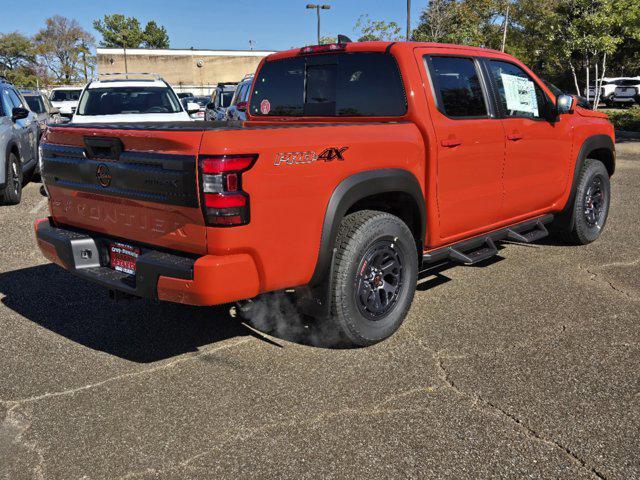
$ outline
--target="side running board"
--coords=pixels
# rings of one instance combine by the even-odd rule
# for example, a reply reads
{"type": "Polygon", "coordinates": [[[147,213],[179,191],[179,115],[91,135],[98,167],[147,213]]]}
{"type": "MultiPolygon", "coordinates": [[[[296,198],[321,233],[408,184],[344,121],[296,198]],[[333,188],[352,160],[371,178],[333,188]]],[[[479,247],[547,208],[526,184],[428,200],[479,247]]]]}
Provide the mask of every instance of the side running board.
{"type": "Polygon", "coordinates": [[[450,247],[449,258],[454,261],[467,265],[472,265],[483,261],[496,255],[498,251],[493,241],[490,237],[486,237],[484,245],[479,248],[464,252],[454,246],[450,247]]]}
{"type": "Polygon", "coordinates": [[[530,243],[538,240],[547,236],[548,236],[549,232],[545,226],[541,221],[537,221],[533,228],[531,230],[518,232],[511,228],[507,228],[507,239],[519,242],[526,243],[530,243]]]}
{"type": "Polygon", "coordinates": [[[477,264],[497,254],[495,242],[506,239],[524,243],[531,243],[548,235],[549,233],[545,225],[553,220],[553,215],[549,214],[544,216],[523,222],[451,245],[427,252],[423,254],[423,264],[430,264],[447,260],[467,265],[477,264]]]}

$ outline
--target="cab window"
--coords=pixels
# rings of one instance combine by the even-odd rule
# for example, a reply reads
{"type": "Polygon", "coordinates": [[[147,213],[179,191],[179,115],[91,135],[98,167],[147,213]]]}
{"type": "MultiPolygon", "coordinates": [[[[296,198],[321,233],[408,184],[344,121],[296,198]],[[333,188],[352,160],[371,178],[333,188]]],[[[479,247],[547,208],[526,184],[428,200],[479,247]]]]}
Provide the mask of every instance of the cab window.
{"type": "Polygon", "coordinates": [[[436,56],[426,57],[437,103],[439,107],[448,117],[457,118],[463,118],[486,117],[488,113],[487,106],[476,62],[472,58],[436,56]]]}
{"type": "Polygon", "coordinates": [[[497,88],[497,98],[503,114],[509,117],[542,118],[547,107],[547,100],[546,96],[542,90],[524,70],[513,64],[501,61],[493,60],[489,62],[494,81],[497,88]]]}

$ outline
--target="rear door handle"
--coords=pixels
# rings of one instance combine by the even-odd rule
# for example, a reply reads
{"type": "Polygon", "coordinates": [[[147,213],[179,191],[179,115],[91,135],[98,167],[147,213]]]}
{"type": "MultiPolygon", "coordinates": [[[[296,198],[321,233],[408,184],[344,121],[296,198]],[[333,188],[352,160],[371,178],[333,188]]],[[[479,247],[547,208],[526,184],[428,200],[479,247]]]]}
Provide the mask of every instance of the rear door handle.
{"type": "Polygon", "coordinates": [[[454,138],[443,139],[440,144],[444,147],[452,148],[461,145],[462,143],[461,141],[454,137],[454,138]]]}
{"type": "Polygon", "coordinates": [[[513,133],[507,135],[507,139],[511,141],[517,141],[522,139],[523,137],[521,133],[517,132],[513,132],[513,133]]]}

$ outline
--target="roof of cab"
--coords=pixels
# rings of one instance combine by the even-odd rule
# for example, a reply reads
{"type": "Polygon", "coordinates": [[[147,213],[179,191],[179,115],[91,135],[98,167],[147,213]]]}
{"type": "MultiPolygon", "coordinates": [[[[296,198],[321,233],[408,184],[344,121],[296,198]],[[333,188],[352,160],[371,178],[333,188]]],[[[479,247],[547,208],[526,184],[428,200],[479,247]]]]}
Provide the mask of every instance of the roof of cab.
{"type": "MultiPolygon", "coordinates": [[[[427,42],[403,42],[374,41],[370,42],[354,42],[346,43],[343,51],[350,52],[384,52],[389,50],[398,48],[411,50],[417,48],[452,49],[473,53],[489,53],[497,55],[495,56],[511,57],[510,55],[492,49],[454,44],[450,44],[427,42]]],[[[294,57],[300,55],[301,48],[297,48],[289,50],[277,52],[266,57],[265,60],[270,61],[285,58],[294,57]]],[[[341,52],[339,50],[334,52],[325,52],[328,54],[341,52]]]]}

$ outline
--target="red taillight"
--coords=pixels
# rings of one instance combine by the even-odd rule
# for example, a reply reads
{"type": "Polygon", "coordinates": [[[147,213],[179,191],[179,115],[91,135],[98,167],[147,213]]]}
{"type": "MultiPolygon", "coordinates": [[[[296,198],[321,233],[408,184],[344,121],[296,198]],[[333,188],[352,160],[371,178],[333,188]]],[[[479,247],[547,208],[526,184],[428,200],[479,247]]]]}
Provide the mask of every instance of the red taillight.
{"type": "Polygon", "coordinates": [[[300,54],[311,54],[331,52],[338,51],[344,51],[346,48],[346,44],[342,43],[337,43],[333,44],[329,44],[308,46],[307,46],[300,49],[300,54]]]}
{"type": "Polygon", "coordinates": [[[204,156],[200,158],[200,175],[203,198],[203,208],[208,225],[219,226],[234,226],[247,224],[249,220],[249,195],[242,190],[242,173],[252,167],[258,155],[221,155],[217,156],[204,156]]]}

